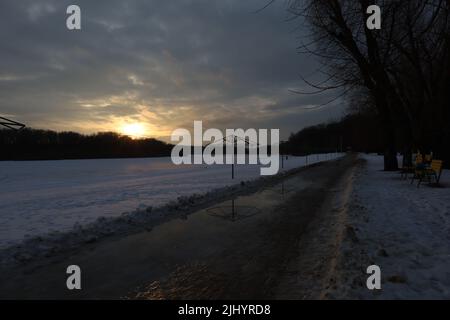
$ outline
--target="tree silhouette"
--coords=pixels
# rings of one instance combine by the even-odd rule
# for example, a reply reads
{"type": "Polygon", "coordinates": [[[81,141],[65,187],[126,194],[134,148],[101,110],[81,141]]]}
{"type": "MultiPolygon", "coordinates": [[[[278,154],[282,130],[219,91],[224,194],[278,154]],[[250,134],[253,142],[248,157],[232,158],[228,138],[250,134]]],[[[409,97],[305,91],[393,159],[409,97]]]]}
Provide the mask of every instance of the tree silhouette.
{"type": "Polygon", "coordinates": [[[0,130],[0,160],[33,160],[56,159],[75,159],[98,158],[152,157],[169,156],[173,145],[154,139],[147,138],[145,139],[135,139],[112,132],[104,132],[91,135],[84,135],[73,132],[56,132],[48,130],[24,129],[16,132],[9,130],[0,130]]]}
{"type": "Polygon", "coordinates": [[[449,16],[450,0],[381,0],[374,2],[382,8],[382,30],[369,30],[365,25],[368,17],[366,10],[374,1],[364,0],[290,0],[287,8],[293,17],[303,17],[312,32],[299,47],[302,53],[314,55],[322,64],[317,73],[322,74],[327,79],[317,83],[302,79],[315,90],[311,92],[298,92],[302,94],[317,94],[330,90],[340,90],[343,94],[364,88],[376,111],[382,128],[385,161],[384,166],[385,170],[396,170],[398,167],[396,155],[399,149],[409,154],[414,147],[423,150],[432,149],[447,158],[446,143],[450,137],[448,132],[449,114],[449,29],[449,16]]]}

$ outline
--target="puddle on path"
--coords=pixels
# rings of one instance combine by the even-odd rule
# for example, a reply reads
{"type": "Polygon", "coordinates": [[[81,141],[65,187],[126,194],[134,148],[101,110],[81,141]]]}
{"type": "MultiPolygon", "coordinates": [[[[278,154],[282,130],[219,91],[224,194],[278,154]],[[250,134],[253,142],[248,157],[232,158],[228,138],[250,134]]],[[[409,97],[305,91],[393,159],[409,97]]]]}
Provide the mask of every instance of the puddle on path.
{"type": "Polygon", "coordinates": [[[220,203],[192,214],[183,219],[176,219],[155,227],[149,232],[144,232],[101,243],[89,250],[85,250],[60,262],[39,268],[31,273],[13,277],[1,286],[0,297],[77,298],[118,298],[145,284],[153,283],[166,279],[181,267],[208,261],[219,261],[223,259],[230,259],[227,263],[232,268],[242,268],[242,264],[234,264],[229,262],[236,261],[236,256],[246,259],[252,257],[242,257],[264,246],[266,226],[271,224],[282,211],[276,209],[284,204],[288,198],[300,193],[315,183],[301,179],[301,175],[296,175],[279,184],[250,195],[238,196],[234,199],[220,203]],[[81,267],[83,278],[83,291],[67,291],[66,286],[66,267],[73,264],[81,267]]]}

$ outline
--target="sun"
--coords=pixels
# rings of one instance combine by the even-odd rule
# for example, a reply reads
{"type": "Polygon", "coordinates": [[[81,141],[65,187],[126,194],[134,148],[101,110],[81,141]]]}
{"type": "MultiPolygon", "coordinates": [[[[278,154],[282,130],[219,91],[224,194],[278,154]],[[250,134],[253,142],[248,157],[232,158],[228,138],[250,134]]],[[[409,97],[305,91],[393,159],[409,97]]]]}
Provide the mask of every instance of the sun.
{"type": "Polygon", "coordinates": [[[146,129],[144,125],[141,123],[133,123],[122,126],[121,130],[121,133],[135,139],[144,137],[146,133],[146,129]]]}

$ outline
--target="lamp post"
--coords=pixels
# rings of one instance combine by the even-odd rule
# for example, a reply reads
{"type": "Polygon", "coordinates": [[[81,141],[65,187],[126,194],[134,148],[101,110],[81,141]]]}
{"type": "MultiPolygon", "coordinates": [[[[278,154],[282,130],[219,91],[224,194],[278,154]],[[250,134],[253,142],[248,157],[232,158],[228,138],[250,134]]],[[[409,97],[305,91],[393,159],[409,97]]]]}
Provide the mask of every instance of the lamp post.
{"type": "MultiPolygon", "coordinates": [[[[255,144],[259,149],[259,145],[260,144],[251,142],[248,138],[243,138],[235,135],[231,135],[226,137],[219,141],[222,141],[226,143],[230,141],[228,140],[231,139],[233,147],[233,161],[231,165],[231,178],[234,179],[235,175],[235,165],[234,163],[236,146],[237,146],[238,139],[242,141],[243,141],[246,146],[251,146],[249,145],[255,144]]],[[[215,143],[215,142],[205,145],[207,146],[204,147],[211,145],[215,143]]]]}

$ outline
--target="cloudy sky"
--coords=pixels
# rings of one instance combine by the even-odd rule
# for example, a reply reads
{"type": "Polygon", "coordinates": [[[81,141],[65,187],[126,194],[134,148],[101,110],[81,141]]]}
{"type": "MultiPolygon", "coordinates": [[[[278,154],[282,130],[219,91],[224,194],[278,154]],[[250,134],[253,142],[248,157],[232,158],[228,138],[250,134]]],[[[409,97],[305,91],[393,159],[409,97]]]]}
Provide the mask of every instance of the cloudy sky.
{"type": "Polygon", "coordinates": [[[340,102],[317,109],[310,108],[328,101],[334,96],[302,96],[291,93],[289,89],[306,89],[298,74],[308,76],[318,68],[313,58],[297,53],[298,37],[307,33],[306,29],[298,28],[298,22],[286,22],[286,2],[281,0],[261,12],[254,12],[266,4],[267,0],[75,0],[1,0],[0,8],[0,114],[25,123],[29,126],[61,131],[72,130],[85,133],[104,131],[122,131],[129,125],[137,124],[146,129],[144,135],[166,139],[175,128],[191,128],[194,120],[204,120],[204,127],[231,128],[281,128],[282,139],[306,126],[339,118],[345,108],[340,102]],[[82,31],[69,31],[66,27],[66,7],[71,4],[80,5],[82,13],[82,31]]]}

